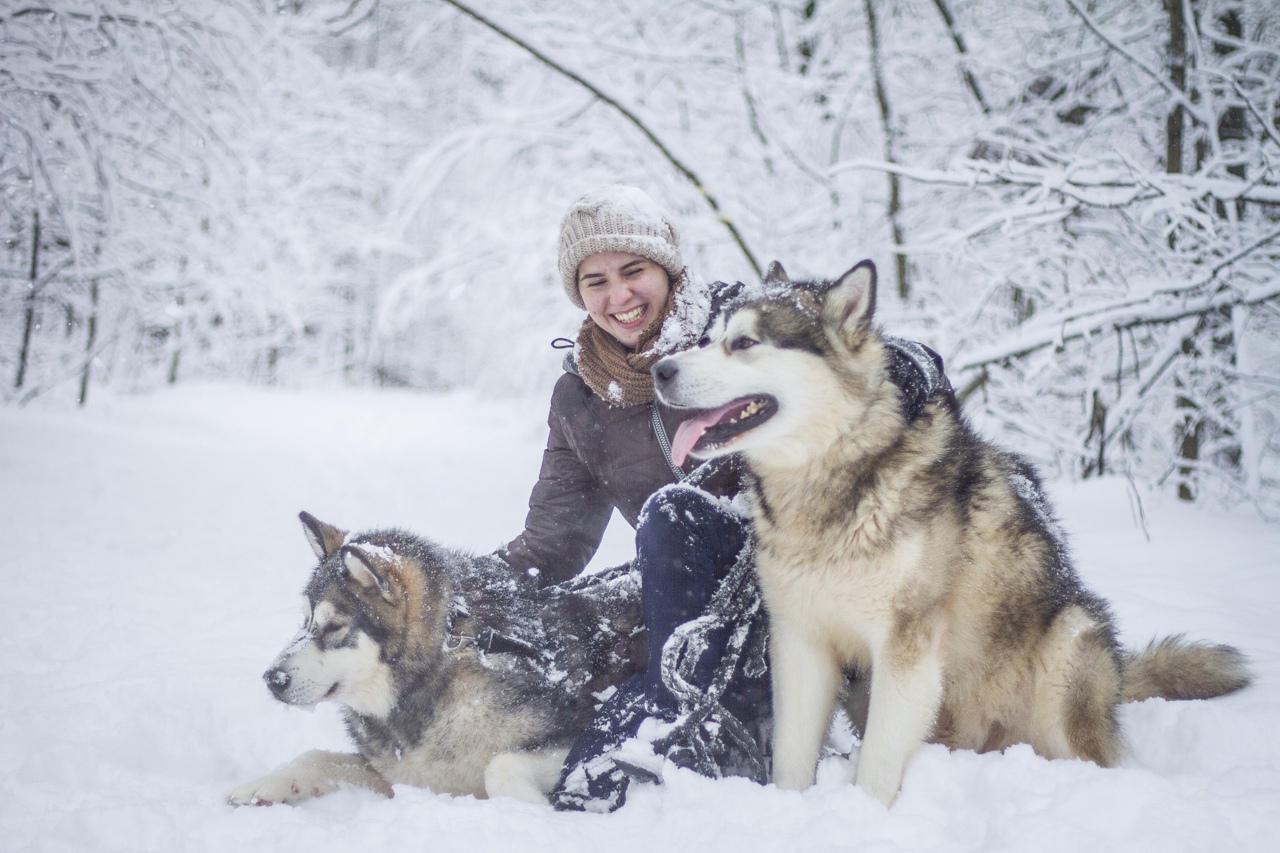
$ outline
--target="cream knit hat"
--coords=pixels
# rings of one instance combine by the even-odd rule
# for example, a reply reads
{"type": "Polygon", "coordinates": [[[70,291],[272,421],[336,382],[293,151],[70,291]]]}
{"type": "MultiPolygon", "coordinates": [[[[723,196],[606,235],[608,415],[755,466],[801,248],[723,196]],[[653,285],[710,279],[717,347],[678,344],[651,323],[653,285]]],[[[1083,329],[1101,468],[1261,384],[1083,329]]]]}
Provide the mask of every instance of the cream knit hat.
{"type": "Polygon", "coordinates": [[[684,268],[679,243],[679,234],[670,217],[645,193],[637,188],[615,184],[597,188],[580,197],[569,209],[562,220],[559,237],[558,264],[567,296],[577,307],[586,309],[578,289],[577,276],[579,266],[584,259],[596,253],[619,251],[641,256],[660,264],[671,276],[679,278],[684,268]]]}

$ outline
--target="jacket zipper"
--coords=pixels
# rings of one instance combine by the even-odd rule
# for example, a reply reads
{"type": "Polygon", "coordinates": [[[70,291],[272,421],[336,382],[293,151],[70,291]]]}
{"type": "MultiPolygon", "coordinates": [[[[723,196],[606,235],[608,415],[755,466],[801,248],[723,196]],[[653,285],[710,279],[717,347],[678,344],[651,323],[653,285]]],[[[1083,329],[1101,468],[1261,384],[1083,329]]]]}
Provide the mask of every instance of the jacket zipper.
{"type": "Polygon", "coordinates": [[[654,431],[664,455],[666,461],[678,482],[684,479],[685,473],[674,464],[671,452],[671,447],[664,424],[661,419],[658,407],[656,402],[650,402],[651,417],[654,431]]]}

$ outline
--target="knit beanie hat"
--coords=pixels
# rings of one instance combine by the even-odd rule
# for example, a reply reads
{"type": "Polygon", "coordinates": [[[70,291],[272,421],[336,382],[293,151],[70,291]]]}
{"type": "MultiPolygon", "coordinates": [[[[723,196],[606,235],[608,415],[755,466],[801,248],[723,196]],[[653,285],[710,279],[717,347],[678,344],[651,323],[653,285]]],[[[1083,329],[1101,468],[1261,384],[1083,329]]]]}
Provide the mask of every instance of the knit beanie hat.
{"type": "Polygon", "coordinates": [[[670,217],[645,193],[637,188],[615,184],[592,190],[577,200],[565,214],[560,227],[558,263],[566,294],[577,307],[586,309],[578,288],[577,275],[579,266],[584,259],[595,253],[621,251],[645,257],[660,265],[672,276],[678,278],[684,267],[679,245],[679,234],[670,217]]]}

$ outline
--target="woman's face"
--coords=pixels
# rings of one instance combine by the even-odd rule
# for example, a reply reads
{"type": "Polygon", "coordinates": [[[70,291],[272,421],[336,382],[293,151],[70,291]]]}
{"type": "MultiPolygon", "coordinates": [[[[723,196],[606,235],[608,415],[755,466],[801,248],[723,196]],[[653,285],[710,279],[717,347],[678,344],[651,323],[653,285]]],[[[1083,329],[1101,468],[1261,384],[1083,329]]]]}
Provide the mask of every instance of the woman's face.
{"type": "Polygon", "coordinates": [[[624,252],[607,252],[590,255],[582,261],[578,270],[578,288],[589,315],[595,323],[628,348],[635,348],[639,342],[641,333],[663,309],[670,291],[669,275],[662,266],[644,257],[624,252]]]}

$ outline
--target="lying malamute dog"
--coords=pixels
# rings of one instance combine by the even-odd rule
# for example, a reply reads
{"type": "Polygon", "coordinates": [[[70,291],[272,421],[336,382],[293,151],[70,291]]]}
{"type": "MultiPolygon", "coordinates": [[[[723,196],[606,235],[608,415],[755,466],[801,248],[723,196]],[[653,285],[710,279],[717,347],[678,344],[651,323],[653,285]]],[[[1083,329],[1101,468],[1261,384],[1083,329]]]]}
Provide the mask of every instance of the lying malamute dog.
{"type": "Polygon", "coordinates": [[[1084,587],[1070,563],[1064,539],[1031,464],[979,438],[958,411],[950,390],[938,393],[911,422],[905,418],[883,337],[871,323],[875,304],[875,268],[865,260],[834,282],[789,282],[779,265],[718,318],[701,348],[668,357],[652,368],[660,397],[670,405],[700,410],[679,429],[672,445],[707,458],[740,450],[748,461],[761,586],[769,616],[775,712],[773,778],[780,787],[800,789],[810,786],[844,667],[871,674],[869,707],[856,784],[889,805],[895,799],[907,763],[919,744],[930,739],[955,747],[986,751],[1025,741],[1045,757],[1080,757],[1111,767],[1122,757],[1116,702],[1152,697],[1207,698],[1240,689],[1250,681],[1243,656],[1233,648],[1165,639],[1136,654],[1121,650],[1107,604],[1084,587]]]}
{"type": "Polygon", "coordinates": [[[540,803],[556,782],[567,750],[594,713],[593,693],[618,684],[645,664],[638,577],[623,571],[537,592],[523,586],[499,558],[454,552],[400,530],[382,530],[351,536],[302,512],[303,529],[320,562],[305,589],[304,625],[263,676],[277,700],[306,707],[327,700],[345,704],[347,727],[358,753],[309,752],[265,777],[236,788],[227,797],[232,804],[294,803],[352,785],[392,796],[391,784],[404,783],[443,793],[517,797],[540,803]]]}

